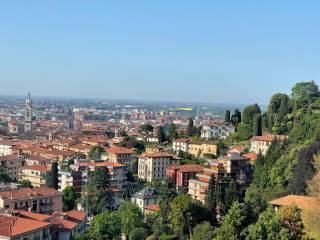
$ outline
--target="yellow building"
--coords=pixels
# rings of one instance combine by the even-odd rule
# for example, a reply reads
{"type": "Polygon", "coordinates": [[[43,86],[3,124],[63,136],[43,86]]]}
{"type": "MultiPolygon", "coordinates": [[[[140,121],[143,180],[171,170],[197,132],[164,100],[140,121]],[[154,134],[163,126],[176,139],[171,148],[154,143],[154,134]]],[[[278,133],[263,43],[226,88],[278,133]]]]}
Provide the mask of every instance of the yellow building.
{"type": "Polygon", "coordinates": [[[202,157],[206,154],[212,154],[217,155],[217,146],[218,142],[216,141],[190,141],[188,144],[188,153],[195,156],[202,157]]]}
{"type": "Polygon", "coordinates": [[[28,166],[21,168],[19,175],[19,180],[21,181],[26,180],[30,181],[33,187],[45,187],[50,173],[51,168],[50,166],[36,165],[28,165],[28,166]]]}

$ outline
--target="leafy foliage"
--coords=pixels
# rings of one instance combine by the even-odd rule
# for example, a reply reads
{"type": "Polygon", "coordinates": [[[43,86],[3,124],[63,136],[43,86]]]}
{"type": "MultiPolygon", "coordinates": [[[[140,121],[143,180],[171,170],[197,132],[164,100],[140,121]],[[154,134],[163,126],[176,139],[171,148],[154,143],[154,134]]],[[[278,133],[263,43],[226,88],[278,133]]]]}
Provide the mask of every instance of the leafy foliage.
{"type": "Polygon", "coordinates": [[[93,160],[101,159],[101,155],[106,152],[105,151],[105,150],[102,146],[98,145],[94,145],[96,146],[93,146],[90,150],[88,154],[88,159],[93,160]]]}
{"type": "Polygon", "coordinates": [[[63,191],[63,211],[69,211],[74,209],[76,205],[76,203],[77,197],[73,187],[71,186],[67,186],[63,191]]]}

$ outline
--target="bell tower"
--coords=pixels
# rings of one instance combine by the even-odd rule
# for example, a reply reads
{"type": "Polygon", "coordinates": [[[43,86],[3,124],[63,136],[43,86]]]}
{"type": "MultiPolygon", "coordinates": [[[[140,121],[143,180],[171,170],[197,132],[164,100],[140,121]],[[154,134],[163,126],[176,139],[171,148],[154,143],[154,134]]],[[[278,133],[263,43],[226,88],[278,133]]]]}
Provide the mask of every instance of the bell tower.
{"type": "Polygon", "coordinates": [[[32,130],[32,103],[30,95],[30,93],[28,93],[28,96],[25,101],[25,114],[24,131],[27,132],[28,132],[32,130]]]}

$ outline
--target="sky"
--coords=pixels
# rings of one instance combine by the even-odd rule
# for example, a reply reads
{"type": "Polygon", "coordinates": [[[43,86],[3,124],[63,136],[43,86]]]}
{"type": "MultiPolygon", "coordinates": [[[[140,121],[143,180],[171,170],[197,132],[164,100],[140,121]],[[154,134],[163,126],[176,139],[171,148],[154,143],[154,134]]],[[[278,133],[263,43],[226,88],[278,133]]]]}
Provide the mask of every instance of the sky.
{"type": "Polygon", "coordinates": [[[25,95],[30,91],[32,95],[43,96],[93,98],[208,102],[217,103],[257,103],[266,104],[274,93],[279,92],[289,93],[292,86],[298,81],[313,80],[320,84],[320,5],[319,1],[272,0],[266,1],[164,0],[89,0],[58,0],[34,1],[33,0],[0,1],[0,95],[25,95]]]}

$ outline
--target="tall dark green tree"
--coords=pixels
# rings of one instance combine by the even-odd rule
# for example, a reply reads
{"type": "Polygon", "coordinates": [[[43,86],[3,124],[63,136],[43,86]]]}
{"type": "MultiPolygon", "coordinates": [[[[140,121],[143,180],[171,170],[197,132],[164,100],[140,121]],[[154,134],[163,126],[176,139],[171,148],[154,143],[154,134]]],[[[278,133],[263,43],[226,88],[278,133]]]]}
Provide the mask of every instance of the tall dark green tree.
{"type": "Polygon", "coordinates": [[[90,150],[88,155],[88,159],[93,160],[101,159],[101,155],[105,152],[105,150],[102,146],[98,145],[93,146],[90,150]]]}
{"type": "Polygon", "coordinates": [[[217,181],[215,177],[211,176],[206,194],[205,203],[205,205],[209,210],[212,214],[212,218],[211,223],[214,224],[215,224],[216,216],[216,210],[217,206],[216,197],[216,181],[217,181]]]}
{"type": "Polygon", "coordinates": [[[110,191],[110,181],[109,181],[106,168],[100,168],[94,172],[90,172],[88,177],[87,186],[87,195],[85,199],[85,205],[87,212],[91,215],[96,215],[101,213],[110,209],[110,205],[113,203],[113,199],[111,194],[110,191]]]}
{"type": "Polygon", "coordinates": [[[157,135],[159,143],[159,144],[163,144],[166,140],[166,136],[164,131],[163,126],[160,126],[158,129],[157,135]]]}
{"type": "Polygon", "coordinates": [[[262,119],[261,114],[256,114],[254,117],[254,121],[253,128],[254,132],[252,133],[256,136],[261,136],[262,134],[262,119]]]}
{"type": "Polygon", "coordinates": [[[238,201],[238,194],[236,182],[232,179],[231,179],[227,186],[226,185],[224,200],[224,205],[226,210],[230,210],[229,209],[233,204],[234,202],[238,201]]]}
{"type": "Polygon", "coordinates": [[[187,131],[188,136],[193,136],[195,135],[195,131],[194,122],[192,118],[189,118],[188,122],[187,131]]]}
{"type": "Polygon", "coordinates": [[[295,84],[291,91],[291,95],[295,103],[299,108],[310,104],[320,97],[320,94],[318,86],[316,85],[314,81],[308,81],[306,82],[300,82],[295,84]]]}
{"type": "Polygon", "coordinates": [[[255,115],[261,113],[261,110],[257,103],[250,105],[249,105],[244,109],[242,115],[243,121],[246,125],[247,124],[252,127],[255,115]]]}
{"type": "Polygon", "coordinates": [[[52,164],[50,173],[48,181],[48,187],[52,188],[57,190],[58,188],[58,164],[57,162],[53,162],[52,164]]]}
{"type": "Polygon", "coordinates": [[[231,117],[231,122],[235,127],[239,126],[237,125],[242,122],[242,115],[240,111],[238,110],[240,109],[235,109],[235,111],[233,115],[231,117]]]}
{"type": "Polygon", "coordinates": [[[172,122],[169,126],[168,131],[168,136],[170,140],[172,140],[178,137],[178,133],[176,129],[176,125],[173,123],[172,122]]]}
{"type": "Polygon", "coordinates": [[[231,119],[230,113],[231,115],[230,110],[226,110],[225,117],[225,123],[230,123],[231,119]]]}
{"type": "Polygon", "coordinates": [[[74,209],[76,205],[76,203],[77,197],[73,187],[71,186],[67,186],[63,191],[63,211],[69,211],[74,209]]]}

